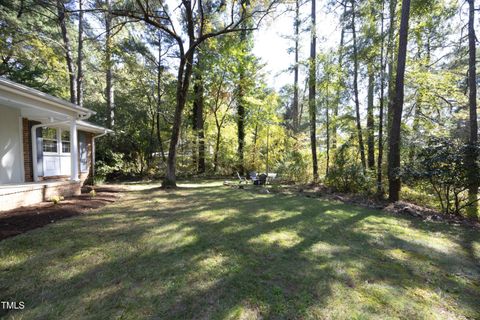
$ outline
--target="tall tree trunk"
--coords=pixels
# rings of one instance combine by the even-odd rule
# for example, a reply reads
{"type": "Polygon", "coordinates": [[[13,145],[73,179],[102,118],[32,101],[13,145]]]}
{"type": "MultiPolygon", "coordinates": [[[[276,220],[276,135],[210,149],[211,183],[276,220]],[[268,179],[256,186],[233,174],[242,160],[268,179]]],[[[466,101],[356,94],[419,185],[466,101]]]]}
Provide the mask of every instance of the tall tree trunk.
{"type": "Polygon", "coordinates": [[[383,151],[384,143],[383,139],[384,111],[384,99],[385,77],[386,62],[384,58],[384,43],[385,45],[384,36],[384,12],[385,0],[383,0],[382,3],[381,26],[381,44],[380,61],[381,65],[380,76],[380,88],[379,111],[378,141],[377,173],[377,195],[383,198],[382,168],[383,160],[383,151]]]}
{"type": "Polygon", "coordinates": [[[397,0],[390,0],[389,7],[389,16],[390,14],[388,41],[387,57],[388,61],[388,97],[387,120],[387,132],[390,132],[391,125],[392,119],[392,111],[391,107],[395,98],[395,45],[396,13],[397,0]]]}
{"type": "Polygon", "coordinates": [[[476,67],[476,40],[474,24],[475,4],[475,0],[468,0],[469,4],[469,17],[468,28],[469,50],[469,75],[468,79],[469,93],[469,145],[466,162],[469,169],[468,194],[469,202],[474,203],[467,209],[467,215],[472,218],[478,219],[478,206],[476,201],[478,194],[479,183],[478,176],[478,172],[479,168],[477,163],[478,153],[476,149],[478,140],[477,108],[476,67]]]}
{"type": "Polygon", "coordinates": [[[402,0],[402,10],[400,26],[398,51],[397,58],[397,66],[395,88],[395,98],[392,104],[392,119],[389,137],[388,171],[389,179],[389,201],[394,202],[399,200],[401,185],[401,181],[399,176],[400,162],[401,125],[404,99],[404,78],[407,52],[408,32],[408,28],[410,8],[410,0],[402,0]]]}
{"type": "Polygon", "coordinates": [[[357,132],[359,147],[361,158],[361,162],[364,173],[366,169],[365,151],[364,147],[362,129],[361,125],[360,110],[359,94],[358,87],[358,54],[356,34],[355,19],[356,21],[355,2],[357,0],[351,0],[352,12],[352,24],[353,44],[354,66],[354,78],[353,82],[355,103],[356,117],[356,124],[357,132]]]}
{"type": "Polygon", "coordinates": [[[166,175],[163,181],[162,186],[165,188],[176,187],[176,154],[182,121],[182,115],[186,102],[187,96],[192,70],[194,50],[191,50],[189,54],[181,56],[177,75],[176,98],[176,104],[174,117],[167,161],[167,166],[166,175]]]}
{"type": "Polygon", "coordinates": [[[158,56],[157,77],[157,103],[156,118],[157,134],[157,138],[162,158],[163,162],[167,161],[166,160],[165,154],[163,146],[163,140],[161,134],[160,115],[161,111],[162,95],[162,88],[161,90],[162,82],[162,45],[161,47],[162,39],[162,32],[159,32],[158,56]]]}
{"type": "Polygon", "coordinates": [[[300,24],[299,1],[301,0],[296,0],[295,7],[295,19],[294,23],[295,33],[295,53],[294,76],[294,92],[292,113],[293,123],[293,128],[295,133],[298,132],[299,126],[299,99],[298,95],[299,65],[299,30],[300,24]]]}
{"type": "MultiPolygon", "coordinates": [[[[417,134],[419,134],[420,124],[420,119],[421,105],[421,101],[418,95],[417,95],[416,99],[414,117],[412,127],[412,135],[415,139],[417,134]]],[[[417,150],[416,141],[412,141],[411,145],[410,145],[408,157],[410,163],[414,163],[416,156],[417,150]]]]}
{"type": "Polygon", "coordinates": [[[80,107],[83,107],[83,82],[84,78],[83,71],[83,27],[84,20],[83,15],[83,0],[79,0],[79,14],[78,37],[78,44],[77,67],[77,102],[80,107]]]}
{"type": "Polygon", "coordinates": [[[56,4],[57,6],[58,21],[60,26],[62,37],[64,43],[64,47],[65,55],[69,77],[70,101],[75,104],[77,103],[76,75],[75,72],[74,61],[72,56],[72,52],[70,40],[68,33],[67,26],[65,10],[64,4],[62,0],[57,0],[56,4]]]}
{"type": "Polygon", "coordinates": [[[329,173],[330,157],[330,117],[329,92],[329,88],[328,84],[330,80],[331,79],[327,78],[327,82],[326,93],[325,102],[326,100],[325,107],[326,127],[326,175],[330,174],[329,173]]]}
{"type": "Polygon", "coordinates": [[[311,0],[311,41],[310,50],[309,73],[309,91],[308,95],[309,107],[310,133],[310,140],[312,157],[313,177],[315,183],[318,179],[318,168],[316,140],[316,0],[311,0]]]}
{"type": "Polygon", "coordinates": [[[368,92],[367,97],[368,95],[367,102],[367,132],[368,162],[368,168],[371,170],[375,170],[375,153],[374,130],[374,111],[373,113],[374,105],[374,87],[375,83],[373,66],[371,62],[368,67],[368,92]]]}
{"type": "Polygon", "coordinates": [[[256,123],[255,126],[254,134],[253,149],[253,168],[256,169],[257,169],[256,163],[257,157],[256,159],[257,150],[258,132],[258,123],[256,123]]]}
{"type": "MultiPolygon", "coordinates": [[[[240,65],[239,76],[239,80],[237,94],[237,129],[238,147],[237,151],[238,157],[238,170],[241,176],[245,173],[244,165],[244,158],[245,136],[245,102],[244,98],[245,92],[245,87],[244,89],[246,79],[244,67],[240,65]]],[[[240,43],[243,45],[246,41],[247,36],[247,32],[244,28],[240,33],[240,43]]]]}
{"type": "Polygon", "coordinates": [[[193,128],[195,132],[197,142],[197,146],[198,150],[195,150],[195,154],[198,155],[197,169],[197,173],[205,173],[205,149],[204,126],[203,112],[204,108],[204,83],[203,85],[201,62],[202,58],[199,50],[197,53],[197,67],[195,71],[194,93],[193,110],[193,128]]]}
{"type": "Polygon", "coordinates": [[[106,88],[107,114],[108,121],[107,125],[109,128],[113,128],[115,124],[115,108],[114,97],[113,76],[113,72],[112,49],[113,45],[111,29],[112,27],[112,16],[110,12],[111,8],[110,4],[110,0],[106,0],[107,7],[107,11],[105,15],[105,25],[106,29],[105,38],[105,54],[106,76],[106,88]]]}
{"type": "Polygon", "coordinates": [[[215,144],[214,159],[214,166],[213,171],[216,172],[217,172],[218,168],[218,156],[220,147],[221,139],[221,126],[217,124],[216,128],[217,130],[216,140],[215,144]]]}
{"type": "MultiPolygon", "coordinates": [[[[334,104],[333,110],[332,133],[332,148],[335,149],[337,148],[337,135],[338,127],[337,123],[340,104],[341,102],[341,98],[344,86],[343,66],[344,48],[344,41],[345,27],[342,25],[340,41],[339,49],[339,53],[338,64],[340,72],[339,73],[339,84],[338,89],[336,95],[336,100],[334,104]]],[[[343,3],[344,8],[343,17],[346,13],[346,5],[347,4],[343,3]]]]}

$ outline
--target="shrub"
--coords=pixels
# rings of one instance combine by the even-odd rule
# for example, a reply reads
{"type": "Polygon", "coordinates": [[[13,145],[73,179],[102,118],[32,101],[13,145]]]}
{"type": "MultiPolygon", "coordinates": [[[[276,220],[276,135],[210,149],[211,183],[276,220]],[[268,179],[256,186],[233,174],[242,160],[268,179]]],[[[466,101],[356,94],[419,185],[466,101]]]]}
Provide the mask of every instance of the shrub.
{"type": "Polygon", "coordinates": [[[468,177],[468,171],[465,162],[465,154],[469,146],[460,140],[451,138],[439,137],[430,137],[423,146],[419,148],[417,156],[414,162],[407,165],[402,169],[401,175],[405,182],[417,187],[418,188],[426,188],[430,193],[435,195],[440,204],[442,211],[447,214],[451,214],[460,215],[462,211],[472,204],[468,199],[467,195],[468,177]]]}
{"type": "Polygon", "coordinates": [[[54,203],[55,205],[59,203],[63,200],[64,200],[64,197],[63,196],[55,195],[56,196],[52,196],[50,199],[50,201],[54,203]]]}
{"type": "Polygon", "coordinates": [[[281,161],[278,165],[277,170],[279,175],[283,179],[298,182],[307,182],[310,178],[310,164],[308,156],[303,154],[299,150],[294,150],[290,152],[287,152],[281,161]]]}
{"type": "Polygon", "coordinates": [[[325,178],[325,184],[336,191],[343,192],[354,193],[371,194],[374,192],[375,184],[375,179],[374,175],[364,174],[364,171],[361,165],[353,156],[350,152],[351,148],[350,144],[347,142],[339,147],[335,154],[333,162],[329,169],[329,171],[325,178]]]}

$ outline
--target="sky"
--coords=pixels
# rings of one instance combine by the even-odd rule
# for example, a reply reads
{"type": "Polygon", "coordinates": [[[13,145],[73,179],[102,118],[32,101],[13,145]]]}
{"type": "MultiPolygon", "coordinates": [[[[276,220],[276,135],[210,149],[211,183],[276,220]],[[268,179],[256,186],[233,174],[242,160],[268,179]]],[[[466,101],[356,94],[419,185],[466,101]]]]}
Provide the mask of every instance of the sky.
{"type": "MultiPolygon", "coordinates": [[[[281,4],[274,14],[264,19],[259,29],[254,32],[254,46],[253,53],[263,61],[266,65],[264,71],[267,76],[266,79],[269,86],[278,90],[285,85],[293,82],[293,73],[285,72],[294,62],[294,53],[288,54],[288,48],[293,45],[292,40],[285,39],[284,36],[288,35],[293,36],[294,32],[293,24],[294,20],[294,12],[286,12],[288,8],[286,4],[281,4]]],[[[333,13],[328,13],[328,9],[326,6],[326,0],[316,0],[317,24],[317,54],[321,48],[328,48],[338,45],[340,37],[340,30],[338,26],[338,16],[333,13]]],[[[305,0],[300,9],[301,18],[304,19],[301,29],[307,29],[310,22],[311,0],[305,0]]],[[[301,47],[299,60],[308,58],[310,48],[309,31],[303,33],[300,43],[301,47]]],[[[173,12],[178,14],[171,17],[177,30],[181,30],[179,18],[178,4],[176,0],[165,0],[169,8],[173,8],[173,12]]],[[[303,81],[304,75],[301,69],[300,74],[300,81],[303,81]]],[[[294,9],[294,1],[290,6],[290,10],[294,9]]]]}
{"type": "MultiPolygon", "coordinates": [[[[277,12],[275,16],[269,17],[254,34],[254,54],[262,60],[266,65],[264,70],[268,84],[272,87],[278,90],[284,85],[293,83],[293,72],[287,72],[288,68],[294,64],[294,53],[288,53],[288,48],[294,45],[293,41],[284,37],[287,35],[292,36],[294,32],[293,24],[294,20],[294,12],[285,12],[285,6],[277,12]]],[[[324,1],[317,1],[317,53],[322,49],[331,48],[339,43],[340,35],[340,29],[338,25],[338,16],[333,13],[328,13],[328,9],[324,5],[324,1]]],[[[307,30],[301,37],[300,44],[299,60],[307,59],[309,55],[310,45],[310,34],[307,30]]],[[[306,29],[310,21],[309,16],[311,8],[311,2],[309,1],[301,7],[301,15],[304,21],[300,28],[306,29]]],[[[301,82],[305,74],[301,72],[301,82]]]]}

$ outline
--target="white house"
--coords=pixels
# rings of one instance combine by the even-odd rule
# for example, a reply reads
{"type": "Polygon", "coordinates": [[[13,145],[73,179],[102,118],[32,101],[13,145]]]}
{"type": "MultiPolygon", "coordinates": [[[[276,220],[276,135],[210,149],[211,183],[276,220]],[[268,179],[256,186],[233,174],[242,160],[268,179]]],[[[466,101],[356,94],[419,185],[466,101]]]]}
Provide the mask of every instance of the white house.
{"type": "Polygon", "coordinates": [[[25,86],[0,77],[0,211],[44,201],[55,195],[67,196],[80,193],[81,184],[93,173],[95,139],[113,131],[84,121],[95,113],[90,110],[25,86]]]}

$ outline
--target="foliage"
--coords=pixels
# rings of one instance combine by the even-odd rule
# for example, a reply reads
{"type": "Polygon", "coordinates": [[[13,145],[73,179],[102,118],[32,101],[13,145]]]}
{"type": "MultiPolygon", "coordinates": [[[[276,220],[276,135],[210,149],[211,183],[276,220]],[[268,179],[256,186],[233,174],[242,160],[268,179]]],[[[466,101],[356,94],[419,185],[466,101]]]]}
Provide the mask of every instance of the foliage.
{"type": "Polygon", "coordinates": [[[311,180],[310,155],[305,149],[301,148],[297,145],[292,147],[285,151],[284,155],[280,161],[278,167],[278,175],[284,180],[305,183],[311,180]]]}
{"type": "Polygon", "coordinates": [[[325,179],[325,184],[333,189],[341,192],[345,192],[369,194],[373,193],[374,182],[373,178],[363,173],[362,165],[353,156],[352,151],[350,148],[350,142],[346,142],[337,149],[335,153],[334,160],[325,179]]]}
{"type": "Polygon", "coordinates": [[[114,173],[118,172],[122,172],[124,173],[129,171],[126,168],[126,164],[124,160],[124,154],[115,152],[107,149],[102,151],[103,158],[96,161],[95,175],[95,179],[97,179],[100,181],[104,180],[114,173]]]}
{"type": "MultiPolygon", "coordinates": [[[[203,121],[206,175],[231,175],[239,168],[239,105],[245,109],[244,166],[247,171],[267,171],[277,172],[286,179],[296,182],[310,181],[312,165],[309,155],[307,85],[305,81],[307,37],[300,36],[298,65],[300,70],[298,124],[292,121],[293,80],[278,91],[270,87],[265,79],[265,63],[255,55],[255,32],[246,30],[210,37],[195,48],[193,73],[202,75],[199,80],[194,76],[186,95],[175,158],[178,173],[183,176],[197,175],[198,138],[192,120],[195,83],[203,85],[203,121]]],[[[196,39],[202,18],[204,34],[222,30],[232,19],[239,21],[243,13],[260,13],[275,1],[243,1],[204,1],[204,14],[197,15],[198,5],[193,7],[193,15],[189,21],[183,1],[178,10],[162,2],[149,2],[147,15],[162,14],[160,21],[174,20],[172,25],[154,25],[138,15],[142,1],[110,2],[116,12],[112,22],[112,65],[115,108],[114,136],[97,139],[97,181],[113,178],[160,178],[164,176],[175,117],[179,63],[182,54],[178,40],[187,48],[188,25],[194,26],[196,39]],[[180,39],[164,30],[174,26],[180,39]],[[126,12],[139,18],[124,17],[126,12]]],[[[324,46],[322,41],[316,59],[316,131],[320,171],[328,185],[340,191],[372,193],[375,174],[386,177],[387,144],[379,139],[379,105],[383,105],[383,137],[388,136],[388,109],[393,91],[401,1],[365,0],[327,1],[333,15],[339,18],[338,36],[342,39],[338,44],[324,46]],[[359,142],[350,138],[360,133],[374,140],[374,156],[378,157],[379,145],[383,146],[383,162],[365,173],[358,163],[359,142]],[[358,73],[360,124],[364,127],[369,113],[375,116],[368,130],[359,130],[356,123],[353,95],[353,76],[358,73]],[[369,76],[373,72],[373,104],[369,104],[366,96],[369,76]],[[353,49],[352,14],[356,17],[356,48],[353,49]],[[357,73],[353,64],[355,50],[358,62],[357,73]]],[[[441,0],[412,1],[406,73],[401,152],[402,162],[418,168],[419,149],[427,135],[462,141],[468,139],[467,50],[464,32],[466,7],[455,1],[441,0]]],[[[13,0],[0,2],[0,75],[68,100],[69,90],[64,46],[58,22],[56,3],[64,4],[66,11],[66,26],[71,42],[73,60],[78,59],[78,1],[13,0]]],[[[83,67],[84,106],[97,112],[88,120],[107,127],[110,112],[106,106],[106,1],[83,1],[84,16],[83,67]]],[[[438,194],[424,176],[404,173],[409,186],[404,195],[425,195],[426,200],[438,194]]],[[[310,6],[300,2],[301,29],[309,29],[304,20],[310,6]]],[[[437,205],[449,207],[445,211],[456,212],[454,199],[449,206],[443,194],[437,205]]],[[[254,18],[243,21],[237,28],[256,29],[254,18]]],[[[282,66],[292,72],[293,57],[282,66]]],[[[449,190],[452,198],[456,192],[463,203],[464,192],[449,190]]],[[[294,7],[285,2],[287,12],[294,7]]],[[[294,46],[295,37],[287,36],[294,46]]],[[[459,178],[458,184],[465,182],[464,177],[459,178]]]]}
{"type": "Polygon", "coordinates": [[[64,200],[64,197],[63,196],[55,195],[56,196],[52,196],[50,199],[51,202],[56,205],[60,203],[60,202],[64,200]]]}
{"type": "Polygon", "coordinates": [[[459,139],[455,139],[443,137],[429,137],[423,146],[419,148],[417,156],[414,162],[405,166],[401,175],[409,184],[421,187],[427,185],[431,188],[431,192],[435,194],[441,206],[443,213],[450,214],[460,215],[465,208],[471,204],[468,200],[466,193],[467,188],[468,172],[465,162],[465,151],[469,146],[459,139]]]}

